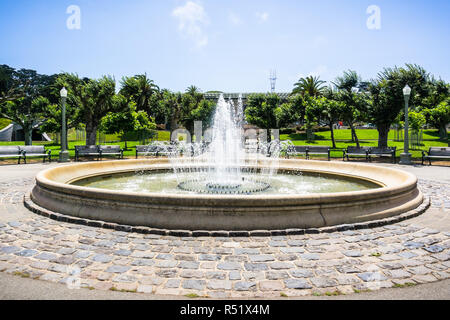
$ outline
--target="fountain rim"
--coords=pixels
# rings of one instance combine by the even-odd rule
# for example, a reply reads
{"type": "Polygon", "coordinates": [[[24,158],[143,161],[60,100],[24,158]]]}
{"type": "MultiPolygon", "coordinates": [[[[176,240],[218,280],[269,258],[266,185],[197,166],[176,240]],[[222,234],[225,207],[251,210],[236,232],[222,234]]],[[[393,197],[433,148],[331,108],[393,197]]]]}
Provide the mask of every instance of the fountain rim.
{"type": "Polygon", "coordinates": [[[82,196],[90,198],[107,199],[141,202],[145,203],[150,199],[168,204],[188,203],[194,201],[208,202],[224,204],[244,205],[251,199],[251,206],[268,206],[275,201],[280,206],[280,201],[287,205],[294,205],[300,202],[304,204],[322,202],[349,201],[363,199],[379,198],[384,194],[390,196],[412,190],[417,187],[417,176],[402,170],[359,163],[329,162],[310,160],[291,160],[279,159],[281,169],[315,172],[340,176],[345,176],[367,181],[376,182],[384,187],[366,190],[336,193],[324,193],[301,195],[275,195],[257,194],[251,195],[231,194],[198,194],[152,193],[132,192],[120,190],[112,190],[79,186],[69,184],[73,181],[94,176],[129,172],[139,170],[170,169],[169,159],[136,159],[99,162],[87,162],[60,166],[39,172],[36,176],[36,185],[45,189],[72,195],[82,196]],[[385,179],[372,179],[363,175],[352,174],[352,172],[368,172],[381,174],[385,179]],[[76,169],[88,169],[88,173],[80,176],[75,174],[76,169]],[[57,176],[66,175],[64,181],[55,180],[57,176]],[[341,170],[331,170],[337,166],[341,170]]]}

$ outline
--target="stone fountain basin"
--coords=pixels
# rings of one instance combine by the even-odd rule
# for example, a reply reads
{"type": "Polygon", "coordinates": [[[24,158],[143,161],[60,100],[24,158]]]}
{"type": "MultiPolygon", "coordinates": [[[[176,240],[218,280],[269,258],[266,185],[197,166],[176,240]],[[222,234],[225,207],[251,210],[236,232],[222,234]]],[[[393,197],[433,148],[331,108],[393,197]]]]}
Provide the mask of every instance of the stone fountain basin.
{"type": "Polygon", "coordinates": [[[423,196],[417,187],[417,178],[412,174],[401,170],[358,163],[293,160],[279,160],[279,169],[286,170],[321,173],[360,179],[377,183],[382,188],[352,192],[299,195],[257,195],[159,194],[128,192],[84,187],[68,184],[79,179],[116,173],[133,172],[137,170],[158,170],[171,168],[167,159],[145,159],[82,163],[61,166],[40,172],[36,177],[36,184],[31,193],[31,200],[39,206],[54,212],[75,217],[135,226],[177,230],[225,230],[229,231],[254,230],[306,229],[364,222],[392,217],[417,208],[423,201],[423,196]]]}

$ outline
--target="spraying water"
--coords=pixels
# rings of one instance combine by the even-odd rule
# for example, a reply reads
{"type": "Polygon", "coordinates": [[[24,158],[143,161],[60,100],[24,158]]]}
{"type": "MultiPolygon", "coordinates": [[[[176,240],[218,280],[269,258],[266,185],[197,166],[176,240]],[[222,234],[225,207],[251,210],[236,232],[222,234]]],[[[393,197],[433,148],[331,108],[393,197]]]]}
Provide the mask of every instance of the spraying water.
{"type": "Polygon", "coordinates": [[[201,137],[197,137],[195,143],[182,143],[168,146],[160,145],[159,148],[165,149],[168,155],[180,189],[197,193],[222,194],[249,194],[264,191],[270,188],[270,181],[272,176],[277,173],[279,155],[282,147],[279,141],[273,141],[269,143],[262,141],[257,142],[257,148],[249,152],[245,150],[243,129],[244,119],[242,96],[240,95],[236,106],[230,98],[227,102],[222,94],[218,100],[210,133],[211,140],[209,144],[202,141],[201,137]]]}

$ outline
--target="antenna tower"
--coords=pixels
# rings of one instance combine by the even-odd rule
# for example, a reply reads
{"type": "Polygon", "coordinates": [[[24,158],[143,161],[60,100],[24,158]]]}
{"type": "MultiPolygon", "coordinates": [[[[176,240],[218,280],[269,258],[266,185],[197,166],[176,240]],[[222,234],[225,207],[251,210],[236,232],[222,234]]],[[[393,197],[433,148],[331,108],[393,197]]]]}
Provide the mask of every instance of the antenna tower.
{"type": "Polygon", "coordinates": [[[270,73],[270,78],[271,92],[274,93],[276,88],[276,81],[277,79],[276,70],[271,70],[270,73]]]}

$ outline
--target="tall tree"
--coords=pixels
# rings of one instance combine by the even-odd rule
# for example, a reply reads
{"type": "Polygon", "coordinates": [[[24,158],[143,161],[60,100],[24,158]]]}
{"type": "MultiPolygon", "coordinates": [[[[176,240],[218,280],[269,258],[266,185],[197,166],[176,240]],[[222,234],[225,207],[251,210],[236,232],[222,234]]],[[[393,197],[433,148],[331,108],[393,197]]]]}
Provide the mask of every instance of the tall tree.
{"type": "Polygon", "coordinates": [[[157,116],[157,111],[156,106],[160,96],[160,91],[159,87],[155,84],[153,80],[149,79],[145,73],[140,75],[136,75],[132,77],[124,77],[121,82],[120,94],[126,97],[129,101],[133,101],[135,103],[137,111],[146,111],[149,115],[154,117],[157,116]]]}
{"type": "Polygon", "coordinates": [[[0,104],[1,104],[7,101],[12,101],[26,96],[26,89],[30,83],[30,79],[23,78],[23,72],[17,71],[13,68],[6,65],[0,65],[0,104]]]}
{"type": "Polygon", "coordinates": [[[403,88],[408,84],[412,90],[410,100],[410,104],[412,111],[418,105],[427,97],[430,79],[429,74],[421,67],[417,65],[407,64],[403,67],[386,68],[379,74],[377,79],[372,81],[369,87],[371,95],[371,100],[368,109],[368,115],[370,122],[376,125],[379,133],[378,147],[387,147],[388,135],[391,126],[395,121],[401,111],[404,110],[404,103],[403,88]]]}
{"type": "Polygon", "coordinates": [[[42,120],[42,113],[49,100],[41,95],[49,91],[48,87],[52,85],[55,77],[38,74],[36,71],[26,69],[16,70],[2,66],[0,74],[2,74],[2,80],[0,80],[1,93],[2,97],[0,100],[0,116],[10,120],[18,124],[23,128],[25,139],[25,145],[32,145],[32,134],[33,126],[42,120]]]}
{"type": "Polygon", "coordinates": [[[97,80],[81,79],[76,75],[72,74],[65,74],[59,77],[59,82],[67,88],[68,94],[75,101],[79,108],[78,117],[78,121],[85,124],[86,132],[86,145],[95,145],[96,143],[97,132],[101,119],[110,112],[121,112],[124,105],[116,102],[115,97],[115,80],[111,77],[105,76],[97,80]]]}
{"type": "Polygon", "coordinates": [[[127,149],[127,141],[132,139],[135,140],[144,140],[152,137],[156,135],[156,125],[153,118],[149,118],[146,112],[142,110],[138,112],[134,102],[127,102],[127,99],[120,95],[117,95],[114,102],[121,105],[117,108],[123,110],[120,112],[110,112],[101,119],[100,130],[108,134],[120,134],[122,141],[125,141],[125,149],[127,149]]]}
{"type": "Polygon", "coordinates": [[[331,95],[336,100],[343,102],[344,104],[341,109],[341,118],[351,128],[352,141],[354,141],[358,147],[360,146],[359,141],[355,127],[355,123],[358,121],[365,120],[364,117],[366,113],[367,104],[365,91],[360,88],[366,88],[366,83],[361,81],[360,77],[356,71],[349,70],[344,72],[343,76],[337,77],[333,83],[338,91],[334,93],[331,87],[326,95],[330,98],[331,95]]]}
{"type": "Polygon", "coordinates": [[[439,130],[439,135],[441,140],[448,140],[447,127],[450,122],[450,97],[447,100],[440,103],[437,107],[430,109],[425,109],[424,112],[426,117],[431,125],[439,130]]]}
{"type": "Polygon", "coordinates": [[[212,120],[213,113],[215,109],[215,103],[204,99],[204,96],[198,88],[194,86],[190,86],[182,96],[181,102],[182,106],[180,122],[192,135],[194,131],[194,121],[202,121],[203,125],[203,129],[205,129],[211,124],[212,120]]]}
{"type": "Polygon", "coordinates": [[[332,143],[332,147],[336,149],[336,143],[334,135],[334,129],[333,125],[339,120],[342,114],[342,110],[344,109],[345,105],[343,102],[330,99],[328,99],[325,97],[318,97],[313,99],[314,109],[309,114],[315,114],[318,121],[323,121],[329,126],[331,134],[332,143]]]}
{"type": "MultiPolygon", "coordinates": [[[[278,129],[287,124],[291,121],[290,117],[283,116],[283,113],[287,111],[291,112],[290,108],[276,93],[271,93],[269,94],[252,94],[247,99],[247,107],[245,110],[246,119],[248,123],[258,126],[259,128],[268,130],[273,129],[278,129]]],[[[271,140],[271,136],[269,133],[267,136],[269,143],[271,140]]]]}
{"type": "Polygon", "coordinates": [[[176,130],[179,126],[180,121],[182,114],[182,100],[183,96],[182,93],[174,93],[168,90],[164,89],[161,94],[162,98],[158,103],[158,109],[161,114],[164,114],[166,124],[168,124],[167,129],[172,130],[170,131],[176,130]]]}
{"type": "Polygon", "coordinates": [[[300,78],[298,82],[294,84],[294,88],[292,92],[292,94],[299,94],[303,95],[307,94],[312,97],[314,97],[322,95],[323,91],[325,88],[324,83],[325,85],[325,81],[321,80],[317,75],[317,77],[311,76],[309,76],[305,78],[300,78]]]}

